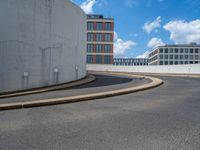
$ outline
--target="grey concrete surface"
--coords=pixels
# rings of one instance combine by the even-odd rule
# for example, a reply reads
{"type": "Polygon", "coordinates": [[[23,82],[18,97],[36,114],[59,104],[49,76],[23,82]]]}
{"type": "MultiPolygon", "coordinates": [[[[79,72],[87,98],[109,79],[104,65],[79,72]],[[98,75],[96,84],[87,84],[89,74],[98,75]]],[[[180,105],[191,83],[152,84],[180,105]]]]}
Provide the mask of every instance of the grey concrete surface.
{"type": "Polygon", "coordinates": [[[0,104],[10,103],[17,102],[22,102],[36,100],[47,99],[52,98],[56,98],[72,96],[87,94],[95,93],[100,92],[104,92],[112,90],[127,88],[128,87],[141,85],[150,82],[150,80],[138,78],[130,78],[121,76],[109,75],[101,75],[96,74],[95,76],[96,80],[90,83],[88,83],[84,85],[76,86],[75,88],[59,90],[57,91],[51,91],[47,92],[21,96],[4,98],[0,98],[0,104]]]}
{"type": "Polygon", "coordinates": [[[78,103],[63,105],[7,111],[0,112],[0,150],[24,150],[28,149],[35,150],[100,150],[162,150],[200,150],[200,144],[200,79],[172,77],[160,77],[164,80],[165,84],[157,88],[146,91],[110,98],[101,99],[96,101],[90,101],[78,103]]]}
{"type": "Polygon", "coordinates": [[[0,0],[0,18],[1,22],[0,27],[0,92],[6,92],[40,87],[65,83],[79,79],[80,79],[86,76],[86,15],[82,9],[69,0],[0,0]]]}

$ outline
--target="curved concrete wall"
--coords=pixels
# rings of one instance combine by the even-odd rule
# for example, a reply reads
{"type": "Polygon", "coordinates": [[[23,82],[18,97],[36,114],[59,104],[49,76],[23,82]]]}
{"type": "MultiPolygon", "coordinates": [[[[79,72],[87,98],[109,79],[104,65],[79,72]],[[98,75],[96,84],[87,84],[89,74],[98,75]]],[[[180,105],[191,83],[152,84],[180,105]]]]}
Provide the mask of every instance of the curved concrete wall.
{"type": "Polygon", "coordinates": [[[196,64],[178,65],[161,65],[163,66],[158,65],[142,66],[123,66],[105,65],[96,65],[88,64],[87,66],[87,70],[90,71],[106,71],[121,72],[125,72],[142,73],[151,73],[168,74],[193,74],[200,75],[200,64],[196,64]]]}
{"type": "Polygon", "coordinates": [[[86,75],[86,15],[80,8],[68,0],[1,0],[0,3],[0,77],[0,92],[5,92],[51,85],[63,83],[82,78],[86,75]]]}

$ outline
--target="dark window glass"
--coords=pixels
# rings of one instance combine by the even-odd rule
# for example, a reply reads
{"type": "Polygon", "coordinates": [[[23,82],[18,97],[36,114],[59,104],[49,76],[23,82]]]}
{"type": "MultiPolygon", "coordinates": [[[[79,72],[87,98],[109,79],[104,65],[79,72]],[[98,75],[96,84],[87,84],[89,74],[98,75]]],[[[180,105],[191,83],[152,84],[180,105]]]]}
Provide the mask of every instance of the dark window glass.
{"type": "Polygon", "coordinates": [[[97,41],[101,42],[102,40],[102,34],[101,33],[97,33],[96,36],[96,41],[97,41]]]}
{"type": "Polygon", "coordinates": [[[97,44],[96,47],[96,53],[102,53],[102,45],[101,44],[97,44]]]}
{"type": "Polygon", "coordinates": [[[111,30],[111,23],[110,22],[106,22],[105,25],[105,30],[111,30]]]}
{"type": "Polygon", "coordinates": [[[88,22],[87,25],[87,30],[94,30],[94,23],[92,22],[88,22]]]}
{"type": "Polygon", "coordinates": [[[106,44],[104,48],[104,52],[107,53],[111,53],[111,45],[107,44],[106,44]]]}
{"type": "Polygon", "coordinates": [[[87,36],[87,40],[90,41],[94,41],[94,34],[92,33],[88,33],[87,36]]]}
{"type": "Polygon", "coordinates": [[[107,33],[105,35],[105,40],[106,42],[110,42],[111,40],[111,34],[107,33]]]}
{"type": "Polygon", "coordinates": [[[87,62],[88,64],[92,64],[93,62],[93,56],[91,55],[87,55],[87,62]]]}
{"type": "Polygon", "coordinates": [[[165,53],[168,53],[168,48],[165,48],[165,53]]]}
{"type": "Polygon", "coordinates": [[[176,47],[175,49],[175,53],[178,53],[178,49],[176,47]]]}
{"type": "Polygon", "coordinates": [[[111,57],[106,55],[104,57],[104,64],[111,64],[111,57]]]}
{"type": "Polygon", "coordinates": [[[190,49],[190,53],[193,53],[193,49],[190,49]]]}
{"type": "Polygon", "coordinates": [[[97,30],[102,30],[103,28],[102,22],[97,22],[96,27],[97,30]]]}
{"type": "Polygon", "coordinates": [[[163,53],[163,48],[160,48],[160,53],[163,53]]]}
{"type": "Polygon", "coordinates": [[[183,48],[181,48],[180,51],[180,53],[183,53],[183,48]]]}
{"type": "Polygon", "coordinates": [[[87,51],[88,53],[92,53],[93,51],[93,49],[94,45],[92,44],[88,44],[87,47],[87,51]]]}
{"type": "Polygon", "coordinates": [[[102,56],[101,55],[97,55],[96,58],[96,64],[102,64],[102,56]]]}
{"type": "Polygon", "coordinates": [[[173,48],[170,48],[170,53],[173,53],[173,48]]]}

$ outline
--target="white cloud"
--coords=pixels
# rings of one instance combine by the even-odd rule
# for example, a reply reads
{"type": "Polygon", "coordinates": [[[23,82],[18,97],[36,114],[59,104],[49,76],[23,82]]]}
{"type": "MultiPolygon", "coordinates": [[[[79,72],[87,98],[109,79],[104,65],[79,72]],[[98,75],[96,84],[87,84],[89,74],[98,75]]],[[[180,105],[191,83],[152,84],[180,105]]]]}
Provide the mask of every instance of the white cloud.
{"type": "Polygon", "coordinates": [[[115,31],[114,38],[115,39],[114,46],[114,55],[117,56],[123,56],[126,51],[127,50],[131,49],[132,46],[136,45],[136,43],[134,41],[130,40],[125,41],[120,38],[118,38],[118,36],[116,32],[115,31]]]}
{"type": "Polygon", "coordinates": [[[151,51],[146,51],[145,53],[136,57],[137,58],[148,58],[148,56],[150,52],[151,51]]]}
{"type": "Polygon", "coordinates": [[[97,0],[87,0],[83,2],[80,6],[85,12],[87,14],[93,13],[93,6],[95,5],[96,1],[97,0]]]}
{"type": "Polygon", "coordinates": [[[163,39],[158,38],[154,38],[156,37],[153,38],[148,42],[147,46],[152,49],[158,47],[158,46],[162,46],[166,44],[161,40],[163,39]]]}
{"type": "Polygon", "coordinates": [[[183,20],[178,20],[172,21],[164,25],[164,29],[170,32],[171,33],[170,38],[172,40],[177,44],[181,44],[193,42],[200,43],[200,21],[199,19],[188,22],[187,22],[183,20]]]}
{"type": "Polygon", "coordinates": [[[150,34],[153,30],[160,27],[161,25],[161,17],[159,16],[152,22],[146,22],[143,27],[143,29],[146,33],[150,34]]]}

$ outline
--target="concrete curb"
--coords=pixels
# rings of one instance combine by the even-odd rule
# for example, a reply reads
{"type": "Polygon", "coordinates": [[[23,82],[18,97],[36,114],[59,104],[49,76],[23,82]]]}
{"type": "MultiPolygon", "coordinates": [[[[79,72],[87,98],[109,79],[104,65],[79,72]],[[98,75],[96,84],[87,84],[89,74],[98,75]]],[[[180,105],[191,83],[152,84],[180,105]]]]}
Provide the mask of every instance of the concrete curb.
{"type": "Polygon", "coordinates": [[[2,94],[0,95],[0,99],[3,98],[13,97],[26,95],[40,93],[51,91],[60,90],[69,88],[81,85],[88,83],[89,83],[95,80],[95,76],[94,76],[90,74],[88,75],[84,78],[77,81],[75,81],[73,82],[60,85],[56,85],[54,86],[41,88],[30,90],[25,91],[13,92],[8,93],[4,94],[2,94]]]}
{"type": "MultiPolygon", "coordinates": [[[[28,102],[23,102],[3,104],[0,105],[0,110],[19,109],[26,108],[43,106],[54,105],[69,103],[73,103],[77,102],[90,100],[94,99],[98,99],[108,97],[114,96],[131,93],[135,92],[142,91],[149,89],[154,88],[163,84],[163,81],[159,79],[154,77],[144,76],[134,75],[122,73],[120,73],[120,75],[125,75],[129,77],[138,77],[143,78],[150,79],[152,82],[142,85],[139,86],[122,89],[111,91],[95,93],[82,95],[76,96],[67,97],[48,99],[40,100],[36,100],[28,102]]],[[[119,73],[114,73],[112,73],[116,75],[117,74],[119,75],[119,73]]]]}

